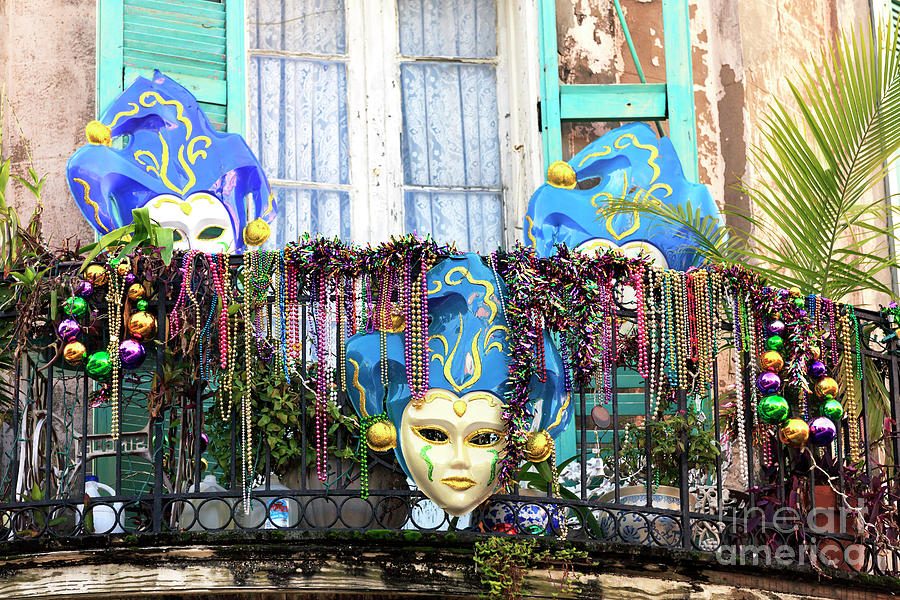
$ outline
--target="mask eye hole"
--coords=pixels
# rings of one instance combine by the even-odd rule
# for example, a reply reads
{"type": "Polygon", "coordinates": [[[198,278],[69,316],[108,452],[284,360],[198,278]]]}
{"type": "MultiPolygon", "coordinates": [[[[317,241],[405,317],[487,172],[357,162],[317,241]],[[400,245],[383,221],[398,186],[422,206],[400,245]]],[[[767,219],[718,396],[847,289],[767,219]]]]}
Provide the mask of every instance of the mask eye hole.
{"type": "Polygon", "coordinates": [[[586,178],[577,182],[575,188],[581,190],[591,189],[595,187],[601,183],[603,178],[599,176],[595,177],[586,178]]]}
{"type": "Polygon", "coordinates": [[[494,430],[486,429],[473,432],[467,437],[466,442],[468,445],[481,448],[486,448],[494,446],[501,441],[501,436],[500,432],[494,430]]]}
{"type": "Polygon", "coordinates": [[[215,225],[211,225],[206,227],[201,231],[197,237],[198,240],[202,240],[207,241],[215,240],[221,237],[224,233],[224,228],[220,226],[215,225]]]}
{"type": "Polygon", "coordinates": [[[432,426],[414,427],[413,429],[414,433],[423,440],[435,444],[444,444],[449,443],[449,437],[448,433],[439,427],[432,426]]]}
{"type": "Polygon", "coordinates": [[[184,236],[180,230],[174,228],[173,233],[173,242],[178,243],[184,241],[184,236]]]}

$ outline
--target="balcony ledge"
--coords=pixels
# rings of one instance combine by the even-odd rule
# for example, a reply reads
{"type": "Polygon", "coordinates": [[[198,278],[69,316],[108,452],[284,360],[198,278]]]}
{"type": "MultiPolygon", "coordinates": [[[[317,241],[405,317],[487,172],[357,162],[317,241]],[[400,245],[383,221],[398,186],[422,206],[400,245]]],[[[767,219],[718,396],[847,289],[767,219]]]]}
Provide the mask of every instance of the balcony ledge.
{"type": "MultiPolygon", "coordinates": [[[[223,598],[239,593],[241,598],[352,598],[476,597],[484,591],[473,560],[475,536],[465,533],[294,531],[242,533],[184,533],[132,536],[103,536],[62,541],[45,539],[0,545],[0,598],[121,598],[141,596],[223,598]]],[[[829,571],[827,577],[809,567],[785,569],[745,565],[722,565],[711,555],[647,547],[591,542],[565,542],[573,548],[587,551],[589,559],[573,566],[576,590],[559,592],[564,575],[561,565],[537,567],[526,576],[523,598],[621,598],[629,600],[671,598],[733,598],[752,591],[769,598],[843,598],[891,596],[900,593],[900,582],[894,579],[829,571]]],[[[562,542],[538,537],[537,544],[546,549],[559,548],[562,542]]]]}

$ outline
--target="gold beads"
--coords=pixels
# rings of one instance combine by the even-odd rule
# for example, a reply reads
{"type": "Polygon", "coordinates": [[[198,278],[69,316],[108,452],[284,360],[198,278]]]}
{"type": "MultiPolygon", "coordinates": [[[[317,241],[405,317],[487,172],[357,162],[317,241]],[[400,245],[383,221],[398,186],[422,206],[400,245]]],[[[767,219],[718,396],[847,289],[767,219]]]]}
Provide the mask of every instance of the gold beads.
{"type": "Polygon", "coordinates": [[[563,161],[555,161],[549,165],[547,173],[547,182],[552,186],[565,189],[573,189],[577,182],[577,177],[573,168],[567,163],[563,161]]]}
{"type": "Polygon", "coordinates": [[[72,366],[77,366],[83,363],[86,353],[86,348],[83,343],[76,341],[72,341],[65,345],[63,352],[63,357],[66,363],[72,366]]]}
{"type": "Polygon", "coordinates": [[[527,460],[536,463],[545,461],[551,454],[554,448],[554,442],[552,438],[546,430],[534,431],[529,433],[524,449],[524,453],[527,460]]]}
{"type": "Polygon", "coordinates": [[[91,282],[95,286],[101,286],[106,285],[108,278],[107,270],[104,266],[97,264],[92,264],[87,267],[84,273],[85,279],[91,282]]]}
{"type": "Polygon", "coordinates": [[[155,317],[150,313],[143,311],[139,311],[132,315],[128,323],[128,332],[136,339],[143,341],[147,341],[151,339],[156,335],[157,327],[157,322],[155,317]]]}
{"type": "Polygon", "coordinates": [[[825,377],[816,383],[815,390],[817,396],[821,398],[828,396],[836,397],[839,389],[836,380],[830,377],[825,377]]]}
{"type": "Polygon", "coordinates": [[[389,421],[379,421],[370,426],[366,432],[366,440],[369,447],[376,452],[384,452],[396,448],[397,433],[394,425],[389,421]]]}
{"type": "Polygon", "coordinates": [[[146,291],[143,285],[135,283],[128,287],[128,298],[133,301],[136,301],[142,299],[146,296],[146,291]]]}
{"type": "Polygon", "coordinates": [[[766,351],[760,358],[760,367],[765,370],[777,373],[781,371],[784,365],[783,357],[776,351],[766,351]]]}

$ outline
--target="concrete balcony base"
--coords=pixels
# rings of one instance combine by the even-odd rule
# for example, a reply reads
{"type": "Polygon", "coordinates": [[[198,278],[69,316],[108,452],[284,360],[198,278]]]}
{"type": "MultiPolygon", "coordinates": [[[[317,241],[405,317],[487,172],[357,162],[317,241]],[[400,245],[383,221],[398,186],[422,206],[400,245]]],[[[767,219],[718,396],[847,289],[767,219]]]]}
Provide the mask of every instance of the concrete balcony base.
{"type": "MultiPolygon", "coordinates": [[[[85,599],[90,598],[249,598],[272,599],[303,598],[475,598],[485,591],[473,561],[475,536],[463,534],[421,534],[417,532],[273,532],[258,534],[171,534],[0,544],[0,598],[7,600],[23,598],[85,599]]],[[[900,592],[898,580],[837,572],[828,577],[811,569],[786,569],[722,565],[710,556],[652,548],[591,543],[571,543],[572,547],[588,551],[588,560],[574,565],[568,576],[578,581],[570,591],[560,589],[566,574],[561,564],[533,568],[526,576],[523,598],[595,598],[632,600],[766,598],[837,598],[844,599],[893,597],[900,592]]],[[[559,542],[540,538],[537,544],[548,548],[559,547],[559,542]]]]}

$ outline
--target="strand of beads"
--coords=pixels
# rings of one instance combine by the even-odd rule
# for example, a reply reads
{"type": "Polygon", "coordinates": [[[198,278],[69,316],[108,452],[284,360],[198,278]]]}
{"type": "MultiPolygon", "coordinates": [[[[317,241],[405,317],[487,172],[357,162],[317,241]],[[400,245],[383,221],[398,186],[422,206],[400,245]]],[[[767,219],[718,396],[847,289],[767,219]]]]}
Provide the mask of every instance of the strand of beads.
{"type": "MultiPolygon", "coordinates": [[[[183,255],[181,272],[182,274],[182,283],[177,300],[170,313],[170,337],[176,336],[184,323],[180,312],[182,308],[186,306],[186,300],[190,297],[194,306],[198,306],[191,290],[192,280],[193,280],[194,260],[197,255],[202,254],[197,250],[190,250],[183,255]]],[[[196,329],[199,330],[199,314],[195,314],[195,319],[196,329]]]]}
{"type": "Polygon", "coordinates": [[[326,479],[325,432],[326,408],[327,397],[330,392],[328,385],[329,381],[327,363],[327,280],[320,276],[318,283],[318,300],[315,309],[317,372],[317,387],[315,413],[316,445],[316,463],[318,479],[324,483],[326,479]]]}
{"type": "Polygon", "coordinates": [[[842,360],[844,387],[844,404],[848,418],[849,432],[850,458],[855,461],[859,456],[859,421],[856,414],[856,383],[854,363],[855,353],[852,337],[854,333],[849,315],[849,307],[841,313],[839,318],[840,326],[840,337],[844,355],[842,360]]]}
{"type": "Polygon", "coordinates": [[[253,309],[253,300],[252,296],[254,257],[259,251],[244,252],[243,279],[244,359],[245,373],[241,407],[240,411],[242,440],[242,469],[243,503],[245,514],[249,514],[250,502],[250,491],[253,478],[252,443],[252,428],[251,411],[252,399],[253,367],[255,362],[252,358],[252,336],[250,330],[252,323],[251,313],[253,309]]]}
{"type": "Polygon", "coordinates": [[[113,440],[119,440],[120,426],[119,405],[121,385],[120,376],[121,359],[119,349],[123,323],[122,302],[124,291],[124,273],[120,272],[119,265],[123,265],[126,272],[131,271],[126,258],[121,264],[110,260],[109,281],[107,289],[107,298],[109,317],[109,344],[107,350],[111,365],[110,400],[112,413],[111,436],[113,440]]]}
{"type": "Polygon", "coordinates": [[[673,276],[671,271],[665,269],[662,273],[664,318],[663,337],[666,346],[665,357],[666,368],[665,369],[668,381],[670,386],[674,387],[678,387],[677,366],[678,354],[674,327],[672,286],[671,281],[673,276]]]}
{"type": "Polygon", "coordinates": [[[404,353],[407,384],[411,393],[414,406],[419,409],[421,401],[417,393],[418,389],[417,383],[414,379],[414,374],[419,348],[415,335],[417,327],[413,296],[412,260],[408,252],[404,256],[404,262],[401,272],[401,283],[399,292],[401,296],[402,306],[404,313],[404,353]]]}
{"type": "Polygon", "coordinates": [[[215,291],[222,303],[222,307],[218,316],[219,345],[220,357],[220,368],[227,369],[228,343],[228,337],[227,333],[228,323],[228,304],[229,296],[225,291],[225,282],[228,278],[227,267],[223,268],[224,255],[220,254],[209,254],[208,258],[215,291]]]}
{"type": "Polygon", "coordinates": [[[736,448],[733,454],[733,458],[738,466],[741,485],[747,485],[749,481],[749,470],[746,446],[747,437],[745,412],[746,408],[745,400],[743,355],[745,350],[741,333],[740,306],[737,290],[732,290],[732,301],[735,331],[734,332],[735,350],[734,354],[735,370],[735,386],[736,396],[735,400],[736,440],[736,448]]]}
{"type": "Polygon", "coordinates": [[[648,341],[646,317],[646,304],[644,296],[645,286],[645,270],[644,265],[639,263],[634,269],[632,273],[631,282],[636,294],[636,318],[637,332],[638,352],[637,371],[645,381],[649,378],[648,355],[648,341]]]}
{"type": "MultiPolygon", "coordinates": [[[[428,291],[427,274],[431,266],[431,257],[426,250],[422,250],[419,280],[419,291],[417,305],[417,315],[419,338],[419,359],[417,364],[418,376],[417,381],[420,404],[424,402],[426,392],[429,387],[429,379],[430,351],[428,345],[428,328],[429,324],[428,309],[428,291]]],[[[501,308],[506,312],[499,286],[497,295],[501,302],[501,308]]]]}
{"type": "Polygon", "coordinates": [[[678,356],[676,360],[677,376],[677,383],[679,388],[683,390],[687,389],[687,361],[690,355],[689,341],[686,315],[685,286],[684,274],[679,272],[674,272],[674,278],[675,288],[673,293],[676,304],[675,307],[675,331],[676,345],[678,356]]]}
{"type": "Polygon", "coordinates": [[[283,248],[279,253],[278,284],[277,288],[279,296],[278,327],[277,331],[279,336],[281,364],[285,381],[289,383],[290,379],[288,348],[288,318],[286,304],[287,270],[285,252],[283,248]]]}
{"type": "Polygon", "coordinates": [[[647,292],[645,296],[648,304],[649,324],[648,338],[649,362],[649,372],[646,380],[650,397],[650,418],[655,419],[660,386],[664,375],[663,370],[663,362],[661,358],[662,347],[658,320],[659,310],[656,297],[657,293],[657,270],[652,266],[647,273],[647,292]]]}

